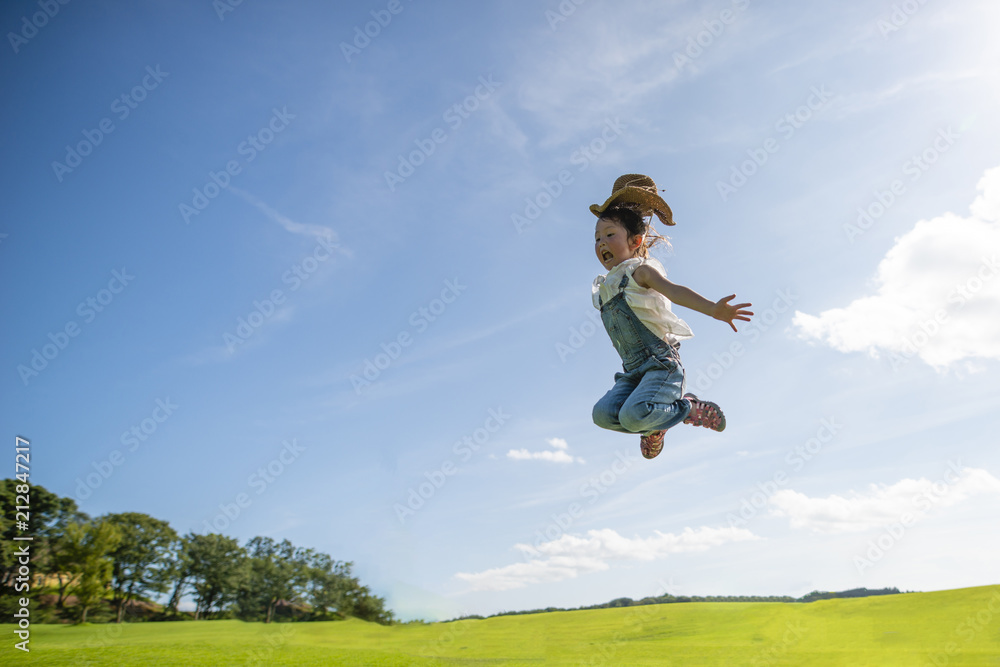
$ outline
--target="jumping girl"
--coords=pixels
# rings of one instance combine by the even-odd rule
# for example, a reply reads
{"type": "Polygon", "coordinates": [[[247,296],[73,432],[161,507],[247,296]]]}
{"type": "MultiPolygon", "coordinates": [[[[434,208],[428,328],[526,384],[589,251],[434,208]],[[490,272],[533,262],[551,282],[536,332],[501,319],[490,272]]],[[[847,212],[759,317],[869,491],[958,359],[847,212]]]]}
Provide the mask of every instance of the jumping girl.
{"type": "Polygon", "coordinates": [[[627,174],[615,180],[611,196],[601,205],[594,205],[589,208],[598,218],[595,237],[595,253],[608,273],[597,277],[593,284],[593,302],[615,347],[622,359],[624,372],[616,373],[614,386],[593,408],[593,420],[600,427],[621,432],[642,434],[640,448],[644,458],[652,459],[662,451],[665,431],[681,422],[720,431],[726,427],[725,417],[717,404],[684,393],[684,372],[678,352],[680,341],[693,337],[690,327],[671,311],[672,302],[727,323],[736,331],[734,320],[748,321],[753,313],[746,309],[751,303],[730,304],[735,294],[713,302],[686,287],[667,281],[661,262],[649,257],[648,248],[664,239],[652,230],[651,219],[654,214],[665,225],[675,225],[670,208],[660,196],[652,179],[645,175],[627,174]]]}

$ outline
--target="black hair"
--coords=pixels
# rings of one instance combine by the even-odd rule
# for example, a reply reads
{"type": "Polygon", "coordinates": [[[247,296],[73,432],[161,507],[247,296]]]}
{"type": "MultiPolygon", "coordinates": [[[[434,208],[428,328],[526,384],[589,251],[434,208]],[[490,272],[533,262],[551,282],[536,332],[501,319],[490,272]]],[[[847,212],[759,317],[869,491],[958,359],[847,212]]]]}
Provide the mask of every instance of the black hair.
{"type": "Polygon", "coordinates": [[[602,213],[599,219],[606,219],[616,221],[626,230],[629,240],[637,236],[646,238],[637,251],[637,255],[644,258],[649,258],[648,249],[659,242],[663,242],[670,245],[667,239],[656,232],[651,223],[651,216],[644,215],[640,209],[634,206],[625,204],[619,204],[609,208],[602,213]]]}

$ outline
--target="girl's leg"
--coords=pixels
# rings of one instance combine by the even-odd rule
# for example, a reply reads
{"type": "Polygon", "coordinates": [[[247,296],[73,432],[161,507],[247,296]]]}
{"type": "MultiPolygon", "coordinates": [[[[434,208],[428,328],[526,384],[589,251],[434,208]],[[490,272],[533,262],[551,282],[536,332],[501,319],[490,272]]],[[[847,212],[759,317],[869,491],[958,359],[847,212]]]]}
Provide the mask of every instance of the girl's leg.
{"type": "Polygon", "coordinates": [[[618,373],[614,376],[616,381],[614,387],[605,394],[595,405],[593,409],[593,421],[599,427],[615,431],[629,433],[633,432],[623,427],[619,420],[619,414],[623,405],[640,382],[636,373],[618,373]]]}
{"type": "Polygon", "coordinates": [[[678,364],[660,364],[654,365],[642,375],[642,379],[621,407],[618,416],[621,427],[631,433],[645,433],[668,429],[681,422],[686,418],[690,410],[690,403],[683,398],[684,382],[683,368],[678,364]]]}

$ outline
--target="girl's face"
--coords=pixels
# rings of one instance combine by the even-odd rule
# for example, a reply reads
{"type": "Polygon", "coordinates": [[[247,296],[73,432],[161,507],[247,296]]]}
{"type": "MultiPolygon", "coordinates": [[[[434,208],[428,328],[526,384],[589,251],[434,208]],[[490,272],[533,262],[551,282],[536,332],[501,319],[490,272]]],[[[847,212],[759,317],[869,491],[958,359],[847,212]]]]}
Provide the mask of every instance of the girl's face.
{"type": "Polygon", "coordinates": [[[637,250],[643,241],[641,236],[629,238],[627,231],[621,223],[616,220],[602,218],[597,221],[595,236],[595,251],[599,260],[605,268],[609,270],[626,260],[635,256],[637,250]]]}

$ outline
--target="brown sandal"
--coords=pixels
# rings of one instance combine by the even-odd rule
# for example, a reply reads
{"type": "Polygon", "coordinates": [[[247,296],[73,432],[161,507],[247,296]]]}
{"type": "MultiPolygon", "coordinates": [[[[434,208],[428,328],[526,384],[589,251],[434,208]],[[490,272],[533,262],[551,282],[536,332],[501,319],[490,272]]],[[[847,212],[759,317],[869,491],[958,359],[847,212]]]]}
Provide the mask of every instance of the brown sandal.
{"type": "Polygon", "coordinates": [[[665,431],[660,430],[651,432],[642,436],[640,442],[640,447],[643,457],[647,459],[652,459],[659,455],[663,448],[665,431]]]}
{"type": "Polygon", "coordinates": [[[723,431],[726,426],[726,419],[720,407],[716,404],[712,402],[699,400],[695,395],[689,393],[683,396],[691,403],[691,409],[689,414],[685,419],[683,423],[698,426],[703,426],[719,432],[723,431]]]}

